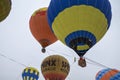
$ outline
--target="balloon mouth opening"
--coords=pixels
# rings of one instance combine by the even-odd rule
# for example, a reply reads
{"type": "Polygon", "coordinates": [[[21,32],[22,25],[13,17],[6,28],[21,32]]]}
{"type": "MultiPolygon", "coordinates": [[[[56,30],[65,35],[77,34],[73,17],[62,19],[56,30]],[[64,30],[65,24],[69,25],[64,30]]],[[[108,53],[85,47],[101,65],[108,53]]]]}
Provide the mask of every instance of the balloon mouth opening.
{"type": "Polygon", "coordinates": [[[41,49],[42,53],[45,53],[47,51],[45,50],[47,49],[43,48],[41,49]]]}
{"type": "Polygon", "coordinates": [[[73,32],[68,35],[65,39],[65,41],[66,45],[73,49],[79,56],[83,56],[90,48],[96,44],[96,38],[94,34],[90,32],[83,30],[79,30],[74,32],[73,32]]]}
{"type": "Polygon", "coordinates": [[[46,39],[43,39],[39,40],[39,42],[42,46],[44,48],[51,44],[50,40],[46,39]]]}
{"type": "Polygon", "coordinates": [[[81,57],[85,55],[85,54],[94,44],[93,45],[90,39],[89,41],[89,38],[82,37],[78,37],[78,38],[71,40],[69,44],[70,48],[71,48],[81,57]]]}

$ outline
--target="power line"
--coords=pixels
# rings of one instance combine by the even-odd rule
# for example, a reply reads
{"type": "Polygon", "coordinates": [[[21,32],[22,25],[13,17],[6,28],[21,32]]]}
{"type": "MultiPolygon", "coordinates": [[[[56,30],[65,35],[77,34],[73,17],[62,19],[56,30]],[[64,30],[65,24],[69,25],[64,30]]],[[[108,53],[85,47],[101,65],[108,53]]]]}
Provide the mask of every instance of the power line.
{"type": "Polygon", "coordinates": [[[107,68],[111,68],[107,66],[99,63],[86,57],[85,58],[85,59],[91,62],[95,65],[99,66],[100,67],[107,68]]]}
{"type": "Polygon", "coordinates": [[[5,55],[0,52],[0,56],[4,57],[4,58],[9,60],[22,66],[27,67],[26,65],[15,60],[5,55]]]}
{"type": "MultiPolygon", "coordinates": [[[[96,65],[103,68],[111,68],[107,66],[93,60],[92,60],[86,57],[85,57],[86,60],[88,60],[87,63],[92,64],[92,65],[96,65]],[[88,62],[89,61],[89,62],[88,62]]],[[[60,53],[61,53],[66,56],[68,56],[68,57],[74,57],[74,62],[76,62],[76,61],[78,58],[76,58],[75,56],[69,55],[68,54],[63,54],[61,51],[60,53]]],[[[51,49],[48,50],[53,51],[53,52],[59,52],[51,49]]]]}

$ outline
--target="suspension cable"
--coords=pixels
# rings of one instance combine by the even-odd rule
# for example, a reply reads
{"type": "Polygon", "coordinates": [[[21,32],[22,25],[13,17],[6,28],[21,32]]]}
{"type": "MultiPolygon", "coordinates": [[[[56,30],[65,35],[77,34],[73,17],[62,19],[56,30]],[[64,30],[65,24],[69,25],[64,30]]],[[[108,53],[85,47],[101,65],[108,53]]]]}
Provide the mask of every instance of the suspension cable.
{"type": "Polygon", "coordinates": [[[22,66],[27,67],[26,65],[15,60],[5,55],[0,52],[0,56],[4,57],[4,58],[9,60],[22,66]]]}

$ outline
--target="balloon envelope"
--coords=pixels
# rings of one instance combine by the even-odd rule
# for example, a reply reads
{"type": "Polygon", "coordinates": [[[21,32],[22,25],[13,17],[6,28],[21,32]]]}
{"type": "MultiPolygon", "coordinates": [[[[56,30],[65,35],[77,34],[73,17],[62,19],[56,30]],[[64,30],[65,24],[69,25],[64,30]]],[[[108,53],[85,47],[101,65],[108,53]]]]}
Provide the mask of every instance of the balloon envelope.
{"type": "Polygon", "coordinates": [[[104,69],[100,71],[96,74],[96,80],[120,80],[120,71],[115,69],[113,69],[107,68],[109,69],[104,69]]]}
{"type": "Polygon", "coordinates": [[[41,8],[35,11],[31,17],[29,22],[30,26],[31,33],[32,33],[36,40],[40,43],[43,48],[44,48],[55,42],[57,39],[53,33],[52,32],[48,24],[47,18],[46,14],[47,8],[43,7],[45,8],[41,8]]]}
{"type": "Polygon", "coordinates": [[[0,22],[4,20],[9,14],[11,9],[11,0],[0,0],[0,22]]]}
{"type": "Polygon", "coordinates": [[[70,68],[69,64],[66,58],[63,57],[59,55],[52,55],[47,57],[43,60],[43,61],[41,65],[41,69],[42,73],[45,78],[45,80],[65,80],[65,79],[67,76],[69,72],[70,68]]]}
{"type": "Polygon", "coordinates": [[[38,80],[39,76],[39,71],[36,69],[32,67],[26,67],[23,71],[22,76],[23,80],[38,80]]]}
{"type": "Polygon", "coordinates": [[[107,0],[65,0],[67,1],[61,0],[51,0],[50,5],[49,5],[47,13],[48,17],[49,24],[51,28],[59,40],[60,40],[65,44],[74,50],[79,56],[83,56],[87,51],[101,39],[107,31],[110,25],[112,15],[111,10],[111,6],[109,1],[107,0]]]}

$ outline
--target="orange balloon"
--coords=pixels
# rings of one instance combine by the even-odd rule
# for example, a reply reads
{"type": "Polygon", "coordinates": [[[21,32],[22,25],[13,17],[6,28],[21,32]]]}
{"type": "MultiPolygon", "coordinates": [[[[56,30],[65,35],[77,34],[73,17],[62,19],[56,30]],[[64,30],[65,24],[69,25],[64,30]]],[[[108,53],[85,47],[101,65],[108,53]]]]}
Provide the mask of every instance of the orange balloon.
{"type": "Polygon", "coordinates": [[[32,34],[35,38],[41,45],[43,48],[43,53],[45,49],[45,47],[46,47],[55,42],[56,40],[57,42],[57,39],[51,30],[48,23],[47,16],[47,11],[46,13],[47,9],[46,7],[42,8],[41,8],[35,11],[31,17],[30,20],[29,25],[30,23],[30,29],[32,34]]]}

